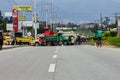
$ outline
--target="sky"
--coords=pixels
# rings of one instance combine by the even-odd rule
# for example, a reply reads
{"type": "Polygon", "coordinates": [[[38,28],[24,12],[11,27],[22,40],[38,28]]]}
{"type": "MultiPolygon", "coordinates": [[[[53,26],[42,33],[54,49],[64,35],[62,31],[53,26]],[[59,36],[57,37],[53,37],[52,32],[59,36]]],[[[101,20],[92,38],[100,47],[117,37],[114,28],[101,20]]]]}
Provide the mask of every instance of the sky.
{"type": "MultiPolygon", "coordinates": [[[[62,22],[66,22],[81,23],[94,22],[95,20],[99,20],[100,16],[100,12],[102,15],[104,20],[105,15],[106,16],[110,17],[111,20],[114,20],[114,14],[112,13],[120,13],[120,0],[53,0],[51,1],[53,1],[53,11],[52,15],[54,15],[54,18],[58,18],[53,20],[60,20],[62,22]]],[[[0,10],[3,12],[7,12],[11,11],[13,5],[23,5],[25,4],[34,6],[33,5],[33,0],[0,0],[0,10]]],[[[40,17],[40,20],[45,20],[45,6],[42,6],[42,3],[45,3],[45,0],[37,0],[37,11],[40,17]]],[[[47,0],[50,5],[51,0],[47,0]]],[[[30,15],[31,15],[31,13],[27,13],[30,15]]]]}

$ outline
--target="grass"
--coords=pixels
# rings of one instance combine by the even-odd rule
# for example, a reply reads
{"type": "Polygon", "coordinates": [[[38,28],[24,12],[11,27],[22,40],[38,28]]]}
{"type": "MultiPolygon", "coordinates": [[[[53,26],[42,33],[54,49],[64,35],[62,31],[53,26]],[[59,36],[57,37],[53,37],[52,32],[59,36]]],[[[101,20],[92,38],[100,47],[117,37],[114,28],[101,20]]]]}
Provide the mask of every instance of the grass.
{"type": "MultiPolygon", "coordinates": [[[[103,45],[110,45],[118,47],[120,47],[120,37],[103,37],[103,45]]],[[[91,39],[83,43],[83,44],[87,44],[94,45],[95,43],[95,42],[91,37],[91,39]]]]}
{"type": "Polygon", "coordinates": [[[107,38],[103,38],[103,41],[111,45],[115,46],[120,47],[120,37],[105,37],[107,38]]]}
{"type": "Polygon", "coordinates": [[[82,43],[84,45],[88,44],[89,45],[95,45],[95,41],[93,39],[89,39],[91,40],[88,40],[82,43]]]}

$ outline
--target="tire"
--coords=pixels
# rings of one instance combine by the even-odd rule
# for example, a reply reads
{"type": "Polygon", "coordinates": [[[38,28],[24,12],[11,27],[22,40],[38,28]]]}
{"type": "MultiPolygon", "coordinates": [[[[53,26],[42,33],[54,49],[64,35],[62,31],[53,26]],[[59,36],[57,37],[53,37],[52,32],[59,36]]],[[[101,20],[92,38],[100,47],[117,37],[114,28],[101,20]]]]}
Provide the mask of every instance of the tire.
{"type": "Polygon", "coordinates": [[[58,42],[56,41],[52,43],[55,45],[53,46],[57,46],[58,44],[58,42]]]}
{"type": "Polygon", "coordinates": [[[51,46],[52,44],[52,42],[47,42],[47,46],[51,46]]]}
{"type": "Polygon", "coordinates": [[[67,45],[68,44],[66,40],[65,42],[64,40],[63,45],[67,45]]]}
{"type": "Polygon", "coordinates": [[[23,42],[19,41],[19,45],[22,45],[22,43],[23,42]]]}
{"type": "Polygon", "coordinates": [[[25,44],[30,45],[30,43],[28,42],[25,44]]]}
{"type": "Polygon", "coordinates": [[[39,43],[35,43],[35,46],[39,46],[39,43]]]}
{"type": "Polygon", "coordinates": [[[60,46],[63,44],[61,41],[57,44],[60,46]]]}

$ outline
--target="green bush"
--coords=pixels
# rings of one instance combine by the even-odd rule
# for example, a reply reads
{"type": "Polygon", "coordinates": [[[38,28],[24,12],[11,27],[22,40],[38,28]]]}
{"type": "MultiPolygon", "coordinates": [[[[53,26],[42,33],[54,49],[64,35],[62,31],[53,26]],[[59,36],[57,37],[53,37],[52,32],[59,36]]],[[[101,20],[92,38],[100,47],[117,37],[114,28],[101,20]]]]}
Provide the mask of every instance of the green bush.
{"type": "Polygon", "coordinates": [[[110,31],[111,38],[112,37],[116,37],[117,35],[117,31],[110,31]]]}
{"type": "Polygon", "coordinates": [[[120,37],[107,37],[109,38],[106,38],[103,40],[111,45],[120,47],[120,37]]]}
{"type": "Polygon", "coordinates": [[[105,37],[110,37],[111,36],[110,32],[106,32],[102,35],[105,37]]]}
{"type": "Polygon", "coordinates": [[[108,31],[104,33],[103,36],[106,37],[116,37],[117,35],[117,31],[108,31]]]}

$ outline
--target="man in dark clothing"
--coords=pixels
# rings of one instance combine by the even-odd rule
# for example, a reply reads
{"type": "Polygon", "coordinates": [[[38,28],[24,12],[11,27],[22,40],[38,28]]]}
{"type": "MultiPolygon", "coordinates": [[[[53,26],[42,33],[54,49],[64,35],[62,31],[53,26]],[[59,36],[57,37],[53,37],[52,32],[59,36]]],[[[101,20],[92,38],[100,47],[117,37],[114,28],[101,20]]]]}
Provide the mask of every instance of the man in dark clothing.
{"type": "Polygon", "coordinates": [[[0,50],[2,50],[3,42],[3,36],[1,31],[0,33],[0,50]]]}

